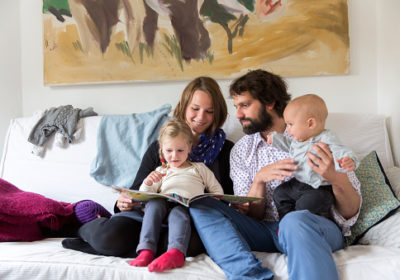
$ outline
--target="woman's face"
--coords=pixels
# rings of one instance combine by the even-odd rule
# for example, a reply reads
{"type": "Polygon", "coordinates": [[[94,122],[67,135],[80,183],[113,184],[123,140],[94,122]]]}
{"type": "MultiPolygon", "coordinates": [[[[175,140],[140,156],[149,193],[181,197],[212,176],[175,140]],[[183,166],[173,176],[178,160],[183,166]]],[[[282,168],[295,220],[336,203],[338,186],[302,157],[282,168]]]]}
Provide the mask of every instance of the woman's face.
{"type": "Polygon", "coordinates": [[[191,129],[194,136],[202,134],[213,124],[214,118],[214,112],[212,100],[209,94],[205,92],[200,90],[196,90],[193,95],[186,109],[186,113],[185,114],[187,123],[191,129]]]}

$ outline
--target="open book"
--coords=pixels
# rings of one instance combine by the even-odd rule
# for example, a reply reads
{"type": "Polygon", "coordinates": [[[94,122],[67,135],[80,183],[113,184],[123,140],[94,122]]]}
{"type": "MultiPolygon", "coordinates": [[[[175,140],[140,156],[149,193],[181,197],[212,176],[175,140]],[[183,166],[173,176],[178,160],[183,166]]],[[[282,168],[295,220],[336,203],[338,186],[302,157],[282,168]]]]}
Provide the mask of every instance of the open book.
{"type": "Polygon", "coordinates": [[[247,202],[255,201],[263,198],[259,197],[237,196],[234,195],[206,193],[199,195],[193,197],[189,199],[174,193],[165,194],[149,192],[127,189],[120,187],[112,186],[113,189],[121,193],[130,197],[135,201],[145,201],[156,198],[162,198],[167,199],[171,201],[179,203],[187,207],[189,207],[192,202],[199,199],[206,197],[211,197],[225,201],[230,203],[241,204],[247,202]]]}

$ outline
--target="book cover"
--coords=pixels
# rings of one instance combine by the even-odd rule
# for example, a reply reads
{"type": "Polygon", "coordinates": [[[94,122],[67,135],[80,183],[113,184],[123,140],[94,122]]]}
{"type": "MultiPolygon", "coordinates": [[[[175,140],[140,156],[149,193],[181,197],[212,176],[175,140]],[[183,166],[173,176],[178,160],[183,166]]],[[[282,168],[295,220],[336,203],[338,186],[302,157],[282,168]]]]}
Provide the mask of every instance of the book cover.
{"type": "Polygon", "coordinates": [[[120,187],[112,186],[113,189],[121,193],[130,197],[135,201],[145,201],[156,198],[162,198],[167,199],[171,201],[179,203],[187,207],[189,207],[192,202],[199,199],[206,197],[211,197],[228,202],[229,203],[241,204],[246,202],[250,202],[262,199],[261,197],[235,196],[237,195],[222,194],[206,193],[199,195],[193,197],[189,199],[181,196],[175,193],[171,193],[165,194],[149,192],[127,189],[120,187]]]}

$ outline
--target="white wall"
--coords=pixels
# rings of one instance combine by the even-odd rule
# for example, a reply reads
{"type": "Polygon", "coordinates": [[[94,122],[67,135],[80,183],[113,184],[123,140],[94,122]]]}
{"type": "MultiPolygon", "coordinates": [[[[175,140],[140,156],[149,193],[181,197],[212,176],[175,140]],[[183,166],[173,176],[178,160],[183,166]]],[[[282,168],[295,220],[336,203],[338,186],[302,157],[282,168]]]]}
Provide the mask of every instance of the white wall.
{"type": "MultiPolygon", "coordinates": [[[[312,92],[320,94],[327,102],[330,111],[347,112],[382,113],[392,117],[392,133],[399,134],[400,113],[397,113],[396,104],[400,105],[397,88],[394,81],[400,72],[397,53],[397,62],[393,60],[393,56],[387,52],[387,46],[393,48],[393,52],[399,49],[400,37],[391,32],[398,32],[398,21],[394,6],[398,8],[399,4],[397,0],[387,0],[384,5],[377,0],[350,0],[349,5],[350,39],[350,48],[351,69],[349,75],[287,78],[290,92],[295,96],[305,93],[312,92]],[[397,97],[396,102],[392,101],[397,97]]],[[[85,108],[91,105],[99,114],[141,112],[151,110],[168,102],[175,105],[186,82],[129,83],[94,85],[47,87],[43,86],[42,49],[42,35],[41,0],[21,0],[16,2],[20,2],[21,48],[22,68],[22,116],[28,116],[37,110],[60,105],[71,104],[76,107],[85,108]]],[[[220,85],[227,97],[229,80],[220,80],[220,85]]],[[[228,100],[229,111],[233,114],[234,110],[231,100],[228,100]]],[[[400,158],[400,147],[396,147],[397,160],[400,158]]]]}
{"type": "MultiPolygon", "coordinates": [[[[390,127],[391,143],[400,143],[400,55],[400,20],[399,16],[400,6],[400,1],[396,0],[386,0],[384,4],[377,4],[377,23],[378,34],[377,38],[378,44],[377,58],[378,66],[377,74],[378,78],[378,112],[390,116],[390,127]]],[[[394,151],[396,158],[397,165],[399,165],[400,159],[400,145],[394,145],[394,151]]]]}
{"type": "Polygon", "coordinates": [[[0,149],[3,149],[4,136],[11,118],[19,116],[22,114],[21,70],[20,46],[20,16],[19,18],[20,8],[19,1],[11,0],[2,0],[0,3],[0,11],[3,11],[0,21],[0,32],[1,36],[0,53],[0,128],[0,149]]]}

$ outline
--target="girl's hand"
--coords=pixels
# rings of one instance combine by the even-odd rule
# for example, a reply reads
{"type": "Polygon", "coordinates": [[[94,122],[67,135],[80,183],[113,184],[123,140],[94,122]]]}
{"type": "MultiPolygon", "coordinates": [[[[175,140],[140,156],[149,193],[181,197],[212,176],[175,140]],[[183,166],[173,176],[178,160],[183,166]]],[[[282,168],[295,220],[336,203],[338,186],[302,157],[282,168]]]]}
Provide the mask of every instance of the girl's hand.
{"type": "Polygon", "coordinates": [[[165,174],[166,173],[161,173],[157,171],[152,171],[146,178],[143,182],[148,186],[154,185],[152,184],[158,182],[159,182],[165,174]]]}
{"type": "Polygon", "coordinates": [[[117,202],[117,206],[120,210],[121,212],[133,210],[131,209],[139,204],[139,202],[133,201],[132,200],[132,199],[128,197],[123,194],[121,194],[118,199],[117,202]]]}

